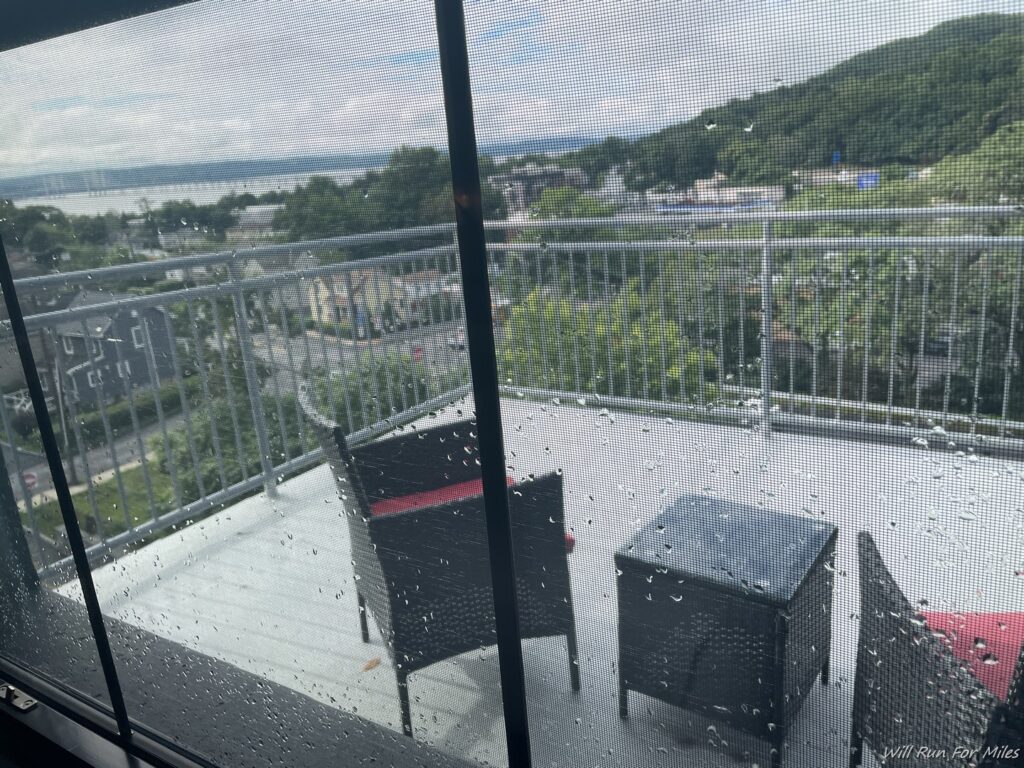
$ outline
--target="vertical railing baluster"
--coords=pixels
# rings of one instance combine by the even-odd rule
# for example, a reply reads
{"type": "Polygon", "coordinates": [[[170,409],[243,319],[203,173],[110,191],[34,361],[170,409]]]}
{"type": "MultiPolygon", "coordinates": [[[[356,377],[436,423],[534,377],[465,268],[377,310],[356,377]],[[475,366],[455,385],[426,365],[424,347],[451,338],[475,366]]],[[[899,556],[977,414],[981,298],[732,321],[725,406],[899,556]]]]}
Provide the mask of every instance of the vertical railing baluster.
{"type": "Polygon", "coordinates": [[[462,298],[461,270],[457,267],[457,248],[454,244],[446,253],[446,262],[448,266],[449,273],[457,276],[460,291],[456,295],[454,301],[456,323],[466,341],[465,350],[454,349],[455,357],[460,361],[458,366],[449,366],[448,381],[446,387],[450,390],[461,386],[469,382],[468,378],[464,378],[462,374],[465,369],[460,367],[468,363],[468,330],[466,325],[465,308],[462,298]]]}
{"type": "MultiPolygon", "coordinates": [[[[364,394],[364,380],[358,342],[355,316],[351,313],[353,305],[351,295],[349,301],[351,342],[350,346],[343,343],[340,326],[337,322],[337,310],[332,311],[332,322],[336,330],[334,338],[340,372],[342,396],[350,433],[369,424],[369,411],[364,394]],[[351,370],[353,362],[356,376],[356,391],[354,397],[351,391],[351,370]],[[357,398],[359,419],[355,420],[356,407],[354,402],[357,398]],[[348,348],[352,353],[351,357],[347,352],[348,348]]],[[[327,349],[328,339],[324,330],[325,326],[321,315],[318,325],[329,409],[334,421],[338,422],[338,411],[335,399],[334,379],[331,368],[332,363],[327,349]]],[[[336,307],[336,296],[334,290],[334,273],[323,276],[328,288],[332,308],[336,307]]],[[[350,280],[346,279],[346,290],[351,287],[350,280]]]]}
{"type": "Polygon", "coordinates": [[[117,368],[121,370],[122,386],[128,406],[133,432],[139,457],[139,462],[142,474],[151,517],[156,518],[157,510],[147,456],[140,421],[138,417],[134,394],[133,373],[124,358],[122,347],[122,343],[131,343],[130,338],[114,343],[117,368]]]}
{"type": "Polygon", "coordinates": [[[798,299],[797,280],[798,253],[793,252],[790,259],[790,296],[788,342],[788,380],[789,408],[790,412],[796,412],[795,381],[796,348],[798,339],[803,342],[798,332],[797,317],[797,303],[798,299]]]}
{"type": "Polygon", "coordinates": [[[249,462],[244,449],[241,434],[240,424],[235,403],[236,399],[229,367],[223,327],[221,322],[220,313],[216,298],[212,298],[209,303],[214,324],[214,332],[216,336],[224,378],[226,400],[232,425],[239,470],[239,482],[247,479],[249,462]]]}
{"type": "Polygon", "coordinates": [[[745,336],[747,281],[748,266],[746,262],[748,255],[741,252],[738,256],[739,262],[739,269],[742,278],[736,286],[738,293],[738,382],[742,396],[745,397],[746,361],[745,336]]]}
{"type": "MultiPolygon", "coordinates": [[[[291,459],[288,443],[289,431],[282,403],[282,396],[280,386],[280,369],[277,364],[274,349],[274,340],[271,335],[265,298],[262,290],[258,289],[253,291],[257,314],[267,349],[267,364],[270,370],[270,379],[273,390],[275,404],[274,405],[280,432],[282,457],[285,462],[291,459]]],[[[276,456],[272,461],[276,461],[276,456]]]]}
{"type": "Polygon", "coordinates": [[[639,300],[640,304],[638,325],[640,330],[641,340],[642,370],[642,398],[646,399],[650,397],[649,379],[648,350],[647,339],[650,330],[649,323],[649,316],[646,310],[647,290],[645,271],[645,254],[641,252],[638,259],[639,263],[639,279],[640,283],[639,300]]]}
{"type": "Polygon", "coordinates": [[[589,248],[585,253],[585,265],[587,280],[587,314],[589,327],[588,349],[589,347],[591,371],[590,380],[595,394],[599,388],[598,383],[599,379],[597,363],[597,337],[596,332],[597,320],[593,297],[593,280],[591,254],[589,248]]]}
{"type": "MultiPolygon", "coordinates": [[[[398,411],[395,403],[394,392],[395,387],[391,369],[391,344],[388,338],[390,331],[385,327],[384,314],[385,305],[391,305],[391,298],[385,299],[381,287],[381,276],[383,272],[386,276],[385,268],[372,269],[374,288],[382,330],[379,341],[383,357],[383,363],[385,387],[387,392],[388,418],[392,418],[398,411]]],[[[405,395],[404,387],[399,386],[401,403],[403,411],[407,406],[407,399],[405,395]]],[[[375,376],[375,385],[379,380],[379,370],[375,376]]],[[[393,320],[395,313],[393,304],[391,315],[393,320]]]]}
{"type": "Polygon", "coordinates": [[[872,325],[874,310],[874,281],[875,267],[874,252],[870,252],[869,257],[869,263],[866,278],[866,304],[863,311],[866,315],[862,344],[863,351],[861,392],[861,410],[860,417],[862,423],[866,422],[869,380],[869,373],[872,344],[872,325]]]}
{"type": "Polygon", "coordinates": [[[845,354],[846,299],[848,288],[848,276],[847,253],[844,249],[841,254],[839,301],[839,308],[838,349],[836,390],[835,419],[839,420],[842,416],[842,396],[845,354]]]}
{"type": "MultiPolygon", "coordinates": [[[[445,288],[445,283],[444,279],[439,271],[431,267],[428,258],[425,254],[420,260],[417,266],[419,270],[430,275],[432,284],[426,303],[426,313],[421,324],[421,332],[410,348],[410,355],[412,362],[410,370],[412,374],[418,381],[420,403],[425,402],[434,396],[435,390],[431,383],[428,370],[428,357],[427,353],[428,339],[433,338],[438,331],[437,323],[434,310],[435,302],[440,300],[445,288]],[[416,348],[420,348],[421,360],[417,364],[416,357],[416,348]]],[[[502,324],[503,333],[507,333],[507,326],[502,324]]],[[[498,254],[496,254],[494,263],[498,263],[498,254]]]]}
{"type": "Polygon", "coordinates": [[[614,299],[611,292],[610,283],[610,269],[608,251],[604,249],[603,253],[604,285],[605,304],[607,324],[606,345],[608,368],[608,391],[610,396],[615,396],[615,368],[613,354],[613,309],[614,299]]]}
{"type": "MultiPolygon", "coordinates": [[[[417,406],[421,401],[413,356],[413,351],[416,344],[412,326],[415,322],[417,333],[421,332],[423,327],[422,300],[421,294],[425,292],[421,286],[431,278],[423,267],[411,260],[399,264],[399,277],[410,277],[418,274],[422,279],[418,281],[420,285],[413,285],[414,298],[407,308],[406,331],[406,337],[409,350],[409,375],[411,385],[412,405],[417,406]],[[411,306],[415,302],[415,309],[411,306]]],[[[400,348],[398,354],[400,370],[404,372],[405,368],[405,354],[400,348]]],[[[492,255],[489,250],[485,255],[490,265],[492,255]]],[[[427,303],[429,307],[430,295],[427,291],[427,303]]]]}
{"type": "Polygon", "coordinates": [[[228,484],[225,470],[218,426],[209,384],[205,352],[204,347],[205,341],[199,338],[197,317],[193,303],[187,293],[185,299],[187,313],[190,329],[190,334],[195,350],[195,360],[199,373],[204,403],[210,427],[210,435],[219,477],[222,489],[227,488],[228,484]]]}
{"type": "MultiPolygon", "coordinates": [[[[106,408],[105,382],[102,377],[102,372],[96,365],[97,357],[101,356],[105,359],[105,351],[101,349],[102,338],[97,338],[94,348],[99,355],[90,357],[89,366],[96,382],[96,400],[104,433],[105,441],[110,457],[127,530],[131,530],[133,526],[121,471],[117,448],[106,408]]],[[[95,354],[90,348],[91,336],[85,318],[79,322],[87,357],[95,354]]]]}
{"type": "MultiPolygon", "coordinates": [[[[301,277],[296,287],[299,306],[299,330],[303,347],[304,360],[300,366],[300,371],[299,375],[302,382],[313,384],[313,365],[312,350],[309,339],[309,330],[304,308],[310,305],[309,292],[306,288],[306,279],[301,277]]],[[[309,394],[319,411],[321,405],[317,386],[311,386],[309,394]]],[[[310,309],[310,320],[314,312],[320,312],[319,308],[315,307],[310,309]]],[[[307,451],[307,443],[303,440],[303,451],[307,451]]],[[[327,399],[331,400],[331,394],[328,388],[327,399]]],[[[304,423],[304,417],[300,416],[300,425],[304,423]]],[[[337,423],[337,419],[333,420],[337,423]]]]}
{"type": "Polygon", "coordinates": [[[620,258],[623,292],[623,306],[622,310],[624,326],[622,336],[625,346],[624,362],[625,366],[625,380],[626,398],[633,397],[632,372],[631,364],[633,347],[632,330],[632,325],[630,313],[628,283],[628,265],[625,251],[621,251],[620,258]]]}
{"type": "Polygon", "coordinates": [[[575,272],[575,255],[571,252],[566,252],[566,258],[568,266],[570,300],[569,298],[570,322],[575,315],[575,320],[572,324],[571,338],[573,351],[574,377],[574,386],[573,391],[578,393],[582,392],[578,333],[580,314],[577,307],[575,272]]]}
{"type": "Polygon", "coordinates": [[[923,257],[920,323],[915,381],[914,427],[918,427],[920,422],[921,404],[923,385],[923,375],[922,367],[924,363],[929,303],[929,297],[931,278],[931,260],[927,252],[923,257]]]}
{"type": "Polygon", "coordinates": [[[658,295],[659,326],[657,330],[659,342],[660,361],[659,376],[661,383],[661,399],[663,403],[668,403],[667,374],[666,336],[669,325],[666,318],[665,297],[664,282],[665,284],[664,253],[659,251],[656,255],[657,271],[657,277],[655,283],[658,295]]]}
{"type": "Polygon", "coordinates": [[[771,220],[765,220],[762,225],[761,284],[762,324],[761,333],[761,377],[762,399],[762,425],[764,434],[767,438],[771,432],[772,384],[773,348],[773,247],[772,242],[773,236],[771,220]]]}
{"type": "MultiPolygon", "coordinates": [[[[729,380],[725,332],[726,325],[725,314],[725,296],[723,270],[722,265],[724,260],[725,250],[718,255],[715,268],[716,276],[717,304],[718,325],[719,371],[719,382],[722,389],[729,380]]],[[[682,303],[682,293],[680,293],[680,344],[682,350],[683,342],[683,331],[681,307],[682,303]]],[[[682,371],[682,378],[685,378],[685,370],[682,371]]],[[[685,359],[681,367],[685,369],[685,359]]]]}
{"type": "MultiPolygon", "coordinates": [[[[537,298],[539,317],[542,323],[549,298],[544,288],[542,266],[543,251],[536,251],[535,274],[537,298]]],[[[549,369],[547,347],[547,333],[534,341],[540,347],[540,370],[541,378],[536,379],[534,386],[540,386],[545,388],[552,387],[552,383],[548,377],[549,369]]]]}
{"type": "MultiPolygon", "coordinates": [[[[428,316],[430,324],[430,331],[423,335],[423,368],[425,375],[426,399],[433,397],[441,392],[437,374],[438,346],[438,338],[447,326],[448,322],[445,309],[448,304],[444,274],[438,264],[438,258],[435,254],[433,262],[428,262],[425,257],[423,262],[425,269],[429,263],[433,264],[432,271],[437,275],[442,288],[438,301],[438,309],[441,314],[439,318],[435,316],[433,295],[428,303],[428,316]],[[428,353],[428,344],[430,348],[428,353]]],[[[506,326],[505,332],[509,333],[513,326],[509,322],[506,326]]],[[[520,349],[517,344],[513,349],[520,349]]]]}
{"type": "Polygon", "coordinates": [[[708,405],[708,400],[706,392],[706,374],[704,357],[705,339],[705,304],[704,255],[703,251],[698,251],[695,256],[696,274],[697,316],[698,335],[697,344],[698,386],[698,393],[700,400],[700,407],[705,409],[708,405]]]}
{"type": "Polygon", "coordinates": [[[193,429],[189,399],[184,386],[184,376],[177,350],[177,340],[170,320],[169,313],[166,309],[162,309],[161,313],[163,317],[165,330],[168,340],[168,346],[174,379],[181,403],[183,419],[189,451],[192,460],[194,475],[196,479],[199,498],[203,498],[207,495],[193,429]]]}
{"type": "MultiPolygon", "coordinates": [[[[279,283],[276,288],[276,294],[279,305],[279,313],[280,327],[287,360],[287,367],[290,373],[293,399],[293,406],[295,414],[299,441],[299,454],[304,453],[306,443],[304,422],[301,405],[297,396],[299,389],[299,382],[291,342],[290,325],[287,317],[289,309],[287,304],[283,287],[279,283]]],[[[294,296],[299,297],[297,285],[294,296]]],[[[294,302],[301,308],[301,300],[294,302]]],[[[283,437],[287,443],[288,433],[283,437]]]]}
{"type": "Polygon", "coordinates": [[[887,395],[886,426],[891,425],[894,406],[896,360],[900,323],[900,301],[901,297],[903,252],[902,248],[898,253],[895,265],[892,314],[890,333],[889,368],[887,395]]]}
{"type": "Polygon", "coordinates": [[[813,257],[814,259],[812,281],[813,279],[813,297],[814,305],[813,309],[812,362],[812,380],[811,384],[812,404],[811,411],[812,417],[818,417],[819,387],[819,368],[822,349],[821,324],[821,295],[822,273],[820,262],[820,254],[815,253],[813,257]]]}
{"type": "MultiPolygon", "coordinates": [[[[372,364],[374,359],[371,347],[372,339],[372,323],[368,316],[368,306],[364,301],[361,315],[355,296],[356,291],[351,268],[346,265],[342,274],[345,290],[350,322],[352,358],[355,364],[356,384],[362,422],[364,426],[381,420],[380,401],[374,394],[366,392],[366,370],[373,370],[376,377],[376,366],[372,364]],[[360,328],[366,335],[364,347],[360,349],[359,338],[360,328]]],[[[334,330],[333,336],[340,361],[346,358],[346,350],[341,335],[341,329],[337,310],[338,302],[333,278],[327,278],[324,283],[327,288],[330,304],[334,309],[330,320],[334,330]]],[[[329,353],[326,352],[327,338],[324,334],[325,373],[331,398],[332,407],[335,411],[329,353]]],[[[365,297],[365,282],[359,286],[365,297]]],[[[348,378],[346,374],[344,390],[348,389],[348,378]]]]}
{"type": "Polygon", "coordinates": [[[228,265],[229,278],[234,285],[232,296],[236,321],[236,329],[256,435],[265,492],[267,496],[273,498],[277,496],[276,483],[270,445],[262,402],[262,392],[253,357],[253,341],[249,324],[245,294],[240,285],[241,275],[239,263],[233,262],[228,265]]]}
{"type": "Polygon", "coordinates": [[[975,375],[973,394],[970,431],[972,435],[976,434],[979,410],[980,387],[983,368],[988,305],[992,264],[994,255],[991,250],[981,255],[985,262],[982,291],[982,303],[980,311],[977,347],[975,375]]]}
{"type": "MultiPolygon", "coordinates": [[[[331,369],[331,355],[328,349],[328,341],[327,324],[324,317],[326,311],[324,301],[330,303],[331,321],[334,325],[335,333],[334,337],[339,359],[345,359],[344,346],[341,341],[338,314],[337,298],[334,292],[325,288],[338,277],[334,271],[320,274],[310,290],[312,295],[310,302],[313,325],[316,329],[314,333],[319,352],[319,359],[315,362],[309,357],[309,380],[315,381],[316,372],[323,372],[324,380],[324,395],[332,421],[338,425],[338,406],[334,397],[334,380],[331,369]],[[325,299],[324,292],[329,294],[325,299]]],[[[353,432],[357,427],[349,411],[347,432],[353,432]]],[[[351,317],[352,347],[355,348],[355,318],[351,317]]],[[[343,390],[348,393],[348,380],[346,372],[343,390]]],[[[317,387],[313,386],[314,394],[317,387]]]]}
{"type": "Polygon", "coordinates": [[[1022,261],[1024,261],[1024,254],[1018,252],[1016,260],[1015,273],[1012,292],[1010,321],[1009,325],[1007,350],[1004,365],[1004,376],[1001,411],[1001,421],[999,429],[999,437],[1005,436],[1010,394],[1011,374],[1015,358],[1015,336],[1019,305],[1021,285],[1022,261]]]}
{"type": "Polygon", "coordinates": [[[945,375],[942,416],[942,427],[946,426],[948,422],[949,409],[951,394],[952,374],[955,357],[955,340],[957,333],[959,289],[960,275],[961,251],[957,248],[954,252],[954,270],[947,342],[947,363],[945,375]]]}
{"type": "Polygon", "coordinates": [[[568,383],[563,377],[563,363],[565,359],[564,348],[564,335],[561,314],[561,308],[563,300],[563,294],[557,257],[554,249],[549,246],[547,249],[551,270],[555,327],[554,344],[556,380],[555,389],[562,391],[569,389],[568,383]]]}
{"type": "MultiPolygon", "coordinates": [[[[96,528],[96,534],[101,541],[105,541],[104,526],[96,501],[92,470],[88,455],[89,448],[84,439],[76,403],[77,391],[75,389],[75,396],[67,397],[66,402],[76,446],[80,454],[89,506],[96,528]]],[[[62,348],[57,344],[57,368],[65,377],[69,381],[73,381],[63,358],[62,348]]],[[[80,523],[82,517],[81,513],[76,509],[80,523]]],[[[63,391],[67,391],[66,385],[63,391]]]]}

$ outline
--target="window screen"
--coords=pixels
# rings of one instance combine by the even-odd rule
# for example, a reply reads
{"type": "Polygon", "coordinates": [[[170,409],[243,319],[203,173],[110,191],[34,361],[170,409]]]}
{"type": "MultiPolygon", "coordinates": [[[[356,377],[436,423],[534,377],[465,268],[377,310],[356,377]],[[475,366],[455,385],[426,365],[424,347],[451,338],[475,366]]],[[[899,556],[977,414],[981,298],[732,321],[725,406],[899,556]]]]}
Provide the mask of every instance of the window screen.
{"type": "Polygon", "coordinates": [[[192,3],[0,53],[7,93],[0,117],[0,233],[22,311],[35,370],[21,369],[10,320],[0,325],[0,435],[8,484],[0,489],[3,661],[109,713],[126,712],[132,729],[219,765],[503,765],[528,738],[533,766],[1018,765],[1024,744],[1024,380],[1022,172],[1024,24],[1018,2],[520,2],[424,2],[192,3]],[[74,509],[59,505],[27,381],[38,377],[74,509]],[[476,160],[480,194],[451,178],[476,160]],[[485,454],[493,442],[496,415],[505,457],[485,454]],[[464,43],[470,86],[459,90],[464,43]]]}

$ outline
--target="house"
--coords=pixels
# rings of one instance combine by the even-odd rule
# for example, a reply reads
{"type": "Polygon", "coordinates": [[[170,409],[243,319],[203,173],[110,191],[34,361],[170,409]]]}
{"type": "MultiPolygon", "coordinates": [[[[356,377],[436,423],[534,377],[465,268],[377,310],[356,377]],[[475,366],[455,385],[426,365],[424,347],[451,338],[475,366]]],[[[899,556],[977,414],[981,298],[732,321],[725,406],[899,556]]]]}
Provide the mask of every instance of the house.
{"type": "Polygon", "coordinates": [[[402,322],[407,325],[414,322],[425,323],[431,321],[432,316],[437,315],[439,311],[438,298],[443,296],[447,283],[447,278],[434,268],[398,276],[393,280],[398,300],[398,314],[402,322]]]}
{"type": "Polygon", "coordinates": [[[315,278],[309,283],[308,300],[311,314],[318,323],[337,323],[350,324],[354,313],[358,338],[366,338],[368,334],[389,332],[401,327],[441,320],[439,316],[448,285],[447,277],[438,271],[432,269],[392,276],[379,268],[349,270],[348,272],[315,278]]]}
{"type": "Polygon", "coordinates": [[[314,268],[320,265],[319,259],[308,251],[290,252],[249,259],[242,267],[242,277],[246,279],[261,278],[274,275],[281,275],[283,279],[277,281],[275,285],[262,292],[265,297],[267,312],[279,313],[282,307],[290,312],[306,317],[308,308],[308,297],[303,282],[294,277],[296,272],[314,268]]]}
{"type": "Polygon", "coordinates": [[[196,227],[183,226],[172,231],[161,231],[157,234],[160,248],[168,250],[184,250],[203,247],[208,245],[209,237],[208,233],[196,227]]]}
{"type": "Polygon", "coordinates": [[[880,170],[876,168],[857,167],[837,165],[829,168],[801,169],[791,171],[798,188],[809,186],[813,187],[835,185],[835,184],[860,188],[869,188],[876,185],[880,178],[880,170]]]}
{"type": "MultiPolygon", "coordinates": [[[[317,278],[312,281],[308,292],[310,309],[313,316],[319,323],[340,323],[351,326],[354,315],[357,337],[361,338],[394,330],[395,325],[402,321],[403,290],[396,283],[395,279],[380,269],[370,268],[353,270],[317,278]]],[[[416,288],[411,285],[411,289],[415,294],[416,288]]]]}
{"type": "Polygon", "coordinates": [[[571,187],[584,190],[588,183],[588,175],[580,168],[564,168],[553,163],[542,165],[530,162],[520,167],[515,168],[505,173],[489,176],[487,180],[493,186],[502,191],[510,212],[522,211],[539,199],[544,190],[550,188],[571,187]]]}
{"type": "MultiPolygon", "coordinates": [[[[57,349],[56,368],[64,374],[58,377],[64,389],[64,395],[83,405],[95,405],[101,395],[107,403],[123,396],[126,384],[134,388],[155,385],[150,375],[153,368],[161,382],[175,375],[170,348],[174,342],[168,330],[166,311],[159,307],[134,308],[126,307],[101,309],[81,320],[72,320],[59,323],[55,326],[57,349]]],[[[129,299],[130,295],[96,291],[81,291],[68,306],[69,310],[104,305],[129,299]]]]}
{"type": "Polygon", "coordinates": [[[278,233],[272,226],[277,213],[284,208],[284,204],[258,204],[231,211],[237,221],[236,225],[227,229],[225,233],[228,242],[249,242],[272,239],[278,233]]]}
{"type": "Polygon", "coordinates": [[[689,192],[692,201],[698,205],[750,207],[748,206],[775,206],[785,199],[785,188],[781,186],[728,186],[728,178],[720,172],[716,172],[711,178],[696,180],[689,192]]]}

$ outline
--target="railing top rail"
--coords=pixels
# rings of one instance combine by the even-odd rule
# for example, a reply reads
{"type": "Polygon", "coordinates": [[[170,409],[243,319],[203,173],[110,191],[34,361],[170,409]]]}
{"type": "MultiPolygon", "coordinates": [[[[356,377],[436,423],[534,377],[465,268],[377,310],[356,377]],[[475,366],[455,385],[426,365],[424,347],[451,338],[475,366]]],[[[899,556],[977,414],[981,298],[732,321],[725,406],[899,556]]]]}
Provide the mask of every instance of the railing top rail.
{"type": "Polygon", "coordinates": [[[383,243],[446,234],[454,231],[454,224],[440,224],[380,232],[357,234],[285,243],[278,243],[183,256],[154,261],[143,261],[79,271],[50,274],[19,279],[15,283],[19,290],[37,290],[53,286],[99,284],[106,280],[115,280],[151,273],[161,273],[169,270],[221,265],[233,262],[237,263],[276,256],[383,243]]]}
{"type": "MultiPolygon", "coordinates": [[[[350,262],[345,262],[255,277],[145,295],[133,296],[112,301],[36,314],[24,317],[27,330],[37,330],[61,323],[84,319],[129,308],[136,309],[162,306],[180,301],[194,301],[216,296],[230,297],[235,291],[277,287],[283,282],[294,283],[326,275],[378,266],[396,265],[420,258],[452,252],[454,246],[442,246],[350,262]]],[[[9,321],[0,321],[0,329],[6,332],[9,327],[9,321]]]]}
{"type": "MultiPolygon", "coordinates": [[[[896,219],[934,219],[956,217],[1001,217],[1024,216],[1024,206],[945,206],[925,208],[695,213],[683,215],[625,215],[617,217],[485,222],[485,228],[494,231],[523,230],[554,230],[574,228],[623,228],[630,227],[661,228],[683,225],[758,222],[797,222],[896,219]]],[[[98,285],[106,282],[149,274],[160,274],[172,269],[184,269],[240,263],[276,256],[406,240],[412,238],[444,235],[454,231],[453,224],[438,224],[381,232],[365,233],[228,250],[24,278],[15,281],[19,290],[35,291],[51,287],[98,285]]],[[[933,247],[987,245],[1020,246],[1024,238],[969,236],[903,238],[897,237],[831,238],[775,239],[778,247],[933,247]]],[[[627,250],[658,248],[756,248],[762,239],[719,239],[690,241],[680,240],[615,243],[614,247],[627,250]]],[[[587,242],[583,243],[559,243],[560,248],[602,248],[613,244],[587,242]]],[[[378,261],[369,259],[357,262],[364,266],[374,266],[378,261]]],[[[494,244],[498,248],[510,248],[505,244],[494,244]]]]}
{"type": "Polygon", "coordinates": [[[490,230],[555,229],[587,227],[671,226],[675,225],[762,222],[798,222],[897,219],[937,219],[955,217],[1024,217],[1024,206],[1004,205],[1000,206],[941,206],[914,208],[811,210],[797,211],[762,210],[705,212],[698,211],[682,214],[667,214],[649,213],[573,219],[528,219],[485,222],[485,228],[490,230]]]}
{"type": "MultiPolygon", "coordinates": [[[[840,250],[860,248],[975,248],[1024,247],[1024,236],[968,236],[920,237],[903,236],[776,238],[769,240],[772,246],[779,249],[806,249],[810,250],[833,249],[840,250]]],[[[531,251],[543,247],[554,252],[574,250],[613,251],[688,250],[694,251],[760,249],[767,242],[762,238],[736,238],[738,239],[605,241],[552,242],[543,246],[537,242],[517,243],[496,243],[487,245],[490,251],[531,251]]]]}

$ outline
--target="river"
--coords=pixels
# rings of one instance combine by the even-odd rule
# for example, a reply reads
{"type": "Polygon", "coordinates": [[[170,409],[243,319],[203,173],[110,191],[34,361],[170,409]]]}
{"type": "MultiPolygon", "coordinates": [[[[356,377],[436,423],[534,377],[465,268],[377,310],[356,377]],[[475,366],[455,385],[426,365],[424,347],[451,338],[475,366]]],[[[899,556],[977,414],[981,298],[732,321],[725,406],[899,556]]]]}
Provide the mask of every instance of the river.
{"type": "Polygon", "coordinates": [[[168,200],[190,200],[196,204],[210,204],[231,193],[241,194],[246,192],[256,195],[270,191],[291,191],[298,185],[303,184],[313,175],[330,177],[339,183],[347,183],[366,172],[367,167],[309,173],[263,176],[227,181],[206,182],[164,185],[20,198],[13,200],[19,208],[34,205],[55,207],[70,215],[95,215],[112,211],[116,212],[141,213],[143,200],[152,208],[156,208],[168,200]]]}

